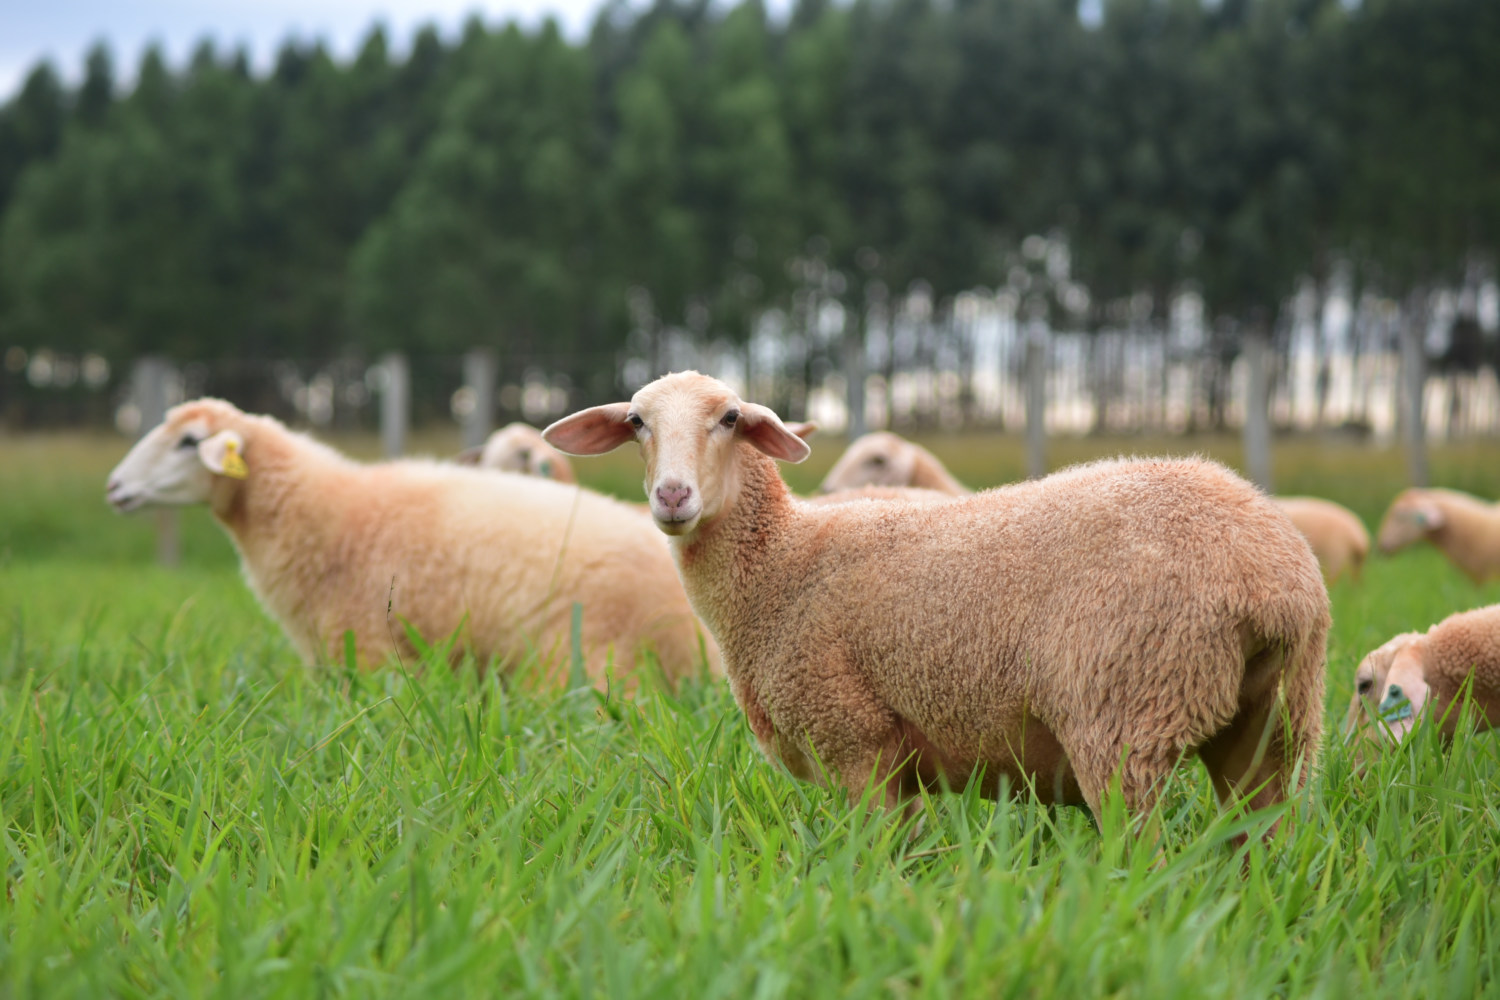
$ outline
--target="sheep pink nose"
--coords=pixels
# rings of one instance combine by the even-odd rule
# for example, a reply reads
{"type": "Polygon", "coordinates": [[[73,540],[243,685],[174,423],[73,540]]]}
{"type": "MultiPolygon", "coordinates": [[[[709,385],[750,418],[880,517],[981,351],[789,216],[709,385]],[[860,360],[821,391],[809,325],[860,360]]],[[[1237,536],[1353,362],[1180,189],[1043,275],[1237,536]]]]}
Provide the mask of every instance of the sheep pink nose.
{"type": "Polygon", "coordinates": [[[668,511],[675,512],[693,495],[691,487],[675,482],[668,482],[658,486],[656,493],[657,499],[668,511]]]}

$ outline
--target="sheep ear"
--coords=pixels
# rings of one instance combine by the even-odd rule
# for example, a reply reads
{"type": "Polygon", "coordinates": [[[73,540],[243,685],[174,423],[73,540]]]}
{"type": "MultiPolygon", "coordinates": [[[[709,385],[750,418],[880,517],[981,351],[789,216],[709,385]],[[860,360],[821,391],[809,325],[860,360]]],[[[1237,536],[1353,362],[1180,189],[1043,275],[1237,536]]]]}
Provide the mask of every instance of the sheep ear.
{"type": "Polygon", "coordinates": [[[816,422],[810,421],[805,422],[791,422],[785,424],[786,428],[794,435],[805,440],[809,438],[820,428],[816,422]]]}
{"type": "Polygon", "coordinates": [[[200,442],[197,449],[200,459],[205,467],[215,474],[238,479],[248,478],[248,469],[243,457],[245,449],[244,438],[235,430],[225,430],[209,437],[200,442]]]}
{"type": "Polygon", "coordinates": [[[810,455],[810,448],[804,440],[785,425],[771,409],[757,404],[741,403],[741,420],[737,427],[739,434],[760,451],[774,459],[799,464],[810,455]]]}
{"type": "Polygon", "coordinates": [[[1418,502],[1413,509],[1416,522],[1424,528],[1430,530],[1443,527],[1445,523],[1445,517],[1441,508],[1431,501],[1425,499],[1418,502]]]}
{"type": "Polygon", "coordinates": [[[628,419],[630,405],[627,401],[593,407],[556,421],[542,432],[543,439],[564,453],[581,456],[604,454],[635,438],[635,431],[628,419]]]}
{"type": "Polygon", "coordinates": [[[484,447],[481,445],[466,449],[453,458],[454,463],[461,465],[474,466],[478,466],[483,453],[484,447]]]}

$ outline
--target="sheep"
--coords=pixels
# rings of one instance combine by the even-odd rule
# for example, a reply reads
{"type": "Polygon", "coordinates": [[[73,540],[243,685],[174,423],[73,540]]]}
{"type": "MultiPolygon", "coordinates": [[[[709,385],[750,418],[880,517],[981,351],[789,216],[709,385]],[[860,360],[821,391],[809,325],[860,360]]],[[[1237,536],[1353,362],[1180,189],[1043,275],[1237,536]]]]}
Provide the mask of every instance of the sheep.
{"type": "Polygon", "coordinates": [[[1500,574],[1500,509],[1494,504],[1461,492],[1445,489],[1407,489],[1398,494],[1385,514],[1377,534],[1377,543],[1382,553],[1389,555],[1424,539],[1437,547],[1477,585],[1500,574]]]}
{"type": "Polygon", "coordinates": [[[1327,500],[1311,497],[1282,496],[1272,498],[1295,527],[1306,537],[1326,579],[1332,582],[1347,574],[1358,581],[1369,548],[1369,536],[1359,517],[1347,508],[1327,500]]]}
{"type": "MultiPolygon", "coordinates": [[[[603,686],[609,659],[628,684],[642,648],[654,647],[669,680],[694,672],[700,660],[700,630],[683,593],[666,543],[631,507],[590,491],[532,477],[468,469],[424,459],[362,465],[268,417],[246,414],[224,400],[202,399],[177,406],[126,455],[107,480],[106,499],[122,513],[150,505],[206,503],[232,540],[251,588],[306,662],[344,656],[344,632],[352,630],[357,657],[370,666],[397,652],[410,652],[401,620],[432,640],[459,632],[459,644],[480,659],[514,663],[535,649],[558,680],[570,667],[573,604],[582,604],[582,655],[591,681],[603,686]]],[[[710,641],[705,649],[710,669],[716,668],[717,652],[710,641]]]]}
{"type": "Polygon", "coordinates": [[[930,451],[893,433],[880,431],[866,434],[853,441],[830,470],[820,486],[821,492],[828,493],[864,486],[913,487],[935,490],[952,495],[968,495],[971,491],[957,481],[930,451]]]}
{"type": "Polygon", "coordinates": [[[854,798],[877,786],[887,807],[909,809],[920,786],[963,785],[980,769],[982,793],[1029,785],[1043,801],[1088,806],[1096,816],[1114,774],[1127,807],[1148,812],[1163,781],[1186,753],[1198,752],[1222,801],[1244,799],[1257,808],[1284,799],[1316,764],[1322,723],[1324,644],[1330,621],[1327,593],[1306,540],[1260,492],[1222,466],[1199,459],[1113,460],[1080,466],[1041,479],[935,504],[887,502],[810,505],[791,497],[774,462],[805,460],[810,448],[764,406],[747,403],[717,379],[686,371],[649,383],[630,400],[577,412],[543,431],[548,442],[573,455],[603,454],[634,438],[645,459],[647,495],[657,526],[669,536],[688,598],[719,644],[733,693],[762,751],[798,778],[817,781],[824,768],[854,798]]]}
{"type": "Polygon", "coordinates": [[[1346,733],[1358,732],[1362,723],[1379,719],[1382,730],[1398,743],[1426,714],[1438,718],[1445,741],[1455,735],[1461,716],[1453,704],[1469,683],[1480,729],[1500,726],[1500,604],[1454,614],[1434,625],[1425,633],[1410,632],[1397,635],[1366,656],[1357,667],[1354,693],[1346,723],[1346,733]]]}
{"type": "Polygon", "coordinates": [[[573,484],[578,482],[568,458],[545,442],[539,430],[525,423],[514,422],[490,435],[484,445],[466,450],[457,456],[456,461],[463,464],[553,479],[563,483],[573,484]]]}
{"type": "Polygon", "coordinates": [[[930,489],[910,487],[875,486],[864,486],[817,494],[803,498],[804,502],[817,506],[858,501],[877,501],[898,500],[910,503],[940,503],[954,499],[952,494],[930,489]]]}

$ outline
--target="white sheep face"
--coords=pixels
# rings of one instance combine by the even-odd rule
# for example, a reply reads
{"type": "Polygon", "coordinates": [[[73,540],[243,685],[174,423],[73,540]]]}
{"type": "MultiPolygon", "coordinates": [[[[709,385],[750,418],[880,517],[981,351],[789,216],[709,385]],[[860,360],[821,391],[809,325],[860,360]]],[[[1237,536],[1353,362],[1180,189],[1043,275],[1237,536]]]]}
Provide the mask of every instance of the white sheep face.
{"type": "Polygon", "coordinates": [[[1445,522],[1442,510],[1429,498],[1417,490],[1407,490],[1397,496],[1384,517],[1377,533],[1377,545],[1383,553],[1390,554],[1427,538],[1431,532],[1443,526],[1445,522]]]}
{"type": "Polygon", "coordinates": [[[1405,633],[1390,640],[1366,656],[1356,671],[1355,690],[1347,722],[1351,731],[1364,722],[1376,725],[1398,743],[1415,726],[1429,698],[1430,688],[1426,681],[1423,659],[1424,637],[1419,633],[1405,633]]]}
{"type": "Polygon", "coordinates": [[[243,456],[244,444],[241,435],[231,430],[215,432],[205,416],[179,415],[176,411],[139,441],[109,475],[106,490],[106,500],[119,511],[127,512],[154,505],[188,505],[208,502],[215,474],[225,475],[225,462],[234,462],[229,452],[243,456]]]}
{"type": "Polygon", "coordinates": [[[477,463],[480,467],[572,482],[571,470],[565,458],[542,439],[541,432],[527,425],[516,423],[495,432],[485,444],[477,463]]]}
{"type": "Polygon", "coordinates": [[[629,403],[616,403],[585,410],[557,422],[544,431],[544,439],[566,453],[584,455],[605,453],[634,438],[640,445],[646,465],[645,488],[651,512],[659,529],[670,536],[690,536],[699,526],[713,521],[738,489],[734,451],[735,442],[747,443],[773,458],[796,463],[805,459],[811,449],[767,407],[743,402],[726,384],[693,371],[667,375],[640,389],[629,403]]]}

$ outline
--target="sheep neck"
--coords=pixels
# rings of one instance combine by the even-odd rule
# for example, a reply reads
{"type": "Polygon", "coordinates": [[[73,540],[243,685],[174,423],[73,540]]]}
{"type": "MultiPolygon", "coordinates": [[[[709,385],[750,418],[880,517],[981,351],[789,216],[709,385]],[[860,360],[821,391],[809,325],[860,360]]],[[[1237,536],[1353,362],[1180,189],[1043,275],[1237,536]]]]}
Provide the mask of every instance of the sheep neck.
{"type": "Polygon", "coordinates": [[[763,575],[774,571],[778,555],[796,517],[796,507],[774,461],[747,444],[739,442],[727,487],[725,504],[718,516],[690,535],[672,539],[672,548],[691,604],[713,634],[725,656],[726,667],[733,670],[735,637],[748,632],[737,619],[748,610],[744,595],[758,593],[763,575]]]}
{"type": "Polygon", "coordinates": [[[1490,507],[1446,497],[1437,497],[1443,510],[1446,523],[1428,534],[1431,542],[1444,552],[1449,559],[1474,581],[1481,583],[1497,573],[1500,563],[1500,510],[1490,507]]]}
{"type": "Polygon", "coordinates": [[[331,517],[327,504],[310,503],[322,493],[335,468],[324,448],[268,423],[259,422],[245,428],[251,473],[244,481],[217,479],[210,501],[211,509],[238,549],[244,568],[258,591],[266,579],[295,580],[318,577],[315,565],[321,550],[316,540],[326,535],[324,522],[331,517]],[[306,567],[311,573],[288,573],[295,567],[306,567]]]}

